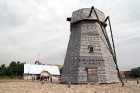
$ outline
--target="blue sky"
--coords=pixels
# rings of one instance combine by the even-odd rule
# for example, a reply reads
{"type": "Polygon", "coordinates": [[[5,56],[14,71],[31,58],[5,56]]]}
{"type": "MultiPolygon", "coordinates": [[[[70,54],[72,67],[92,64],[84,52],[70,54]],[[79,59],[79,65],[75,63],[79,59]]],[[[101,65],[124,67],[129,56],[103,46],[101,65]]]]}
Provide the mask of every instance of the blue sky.
{"type": "Polygon", "coordinates": [[[72,12],[81,8],[89,8],[92,6],[104,12],[106,16],[110,16],[112,25],[115,43],[117,55],[118,63],[120,70],[129,70],[134,67],[140,67],[140,60],[139,56],[140,50],[139,51],[140,45],[140,25],[139,27],[140,21],[140,11],[139,9],[140,5],[140,1],[138,0],[82,0],[0,0],[0,64],[4,64],[8,65],[12,61],[18,61],[30,63],[34,63],[38,58],[38,52],[39,54],[39,58],[42,63],[49,64],[63,64],[69,38],[70,32],[69,22],[65,21],[67,17],[71,16],[72,12]]]}

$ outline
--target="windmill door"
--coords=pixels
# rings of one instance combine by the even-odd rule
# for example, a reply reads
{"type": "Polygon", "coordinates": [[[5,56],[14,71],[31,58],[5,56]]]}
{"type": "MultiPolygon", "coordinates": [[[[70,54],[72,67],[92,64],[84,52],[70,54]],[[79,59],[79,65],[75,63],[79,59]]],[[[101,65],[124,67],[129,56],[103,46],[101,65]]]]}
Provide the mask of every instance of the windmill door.
{"type": "Polygon", "coordinates": [[[90,82],[96,83],[98,81],[97,72],[97,68],[88,68],[87,73],[87,81],[90,82]]]}

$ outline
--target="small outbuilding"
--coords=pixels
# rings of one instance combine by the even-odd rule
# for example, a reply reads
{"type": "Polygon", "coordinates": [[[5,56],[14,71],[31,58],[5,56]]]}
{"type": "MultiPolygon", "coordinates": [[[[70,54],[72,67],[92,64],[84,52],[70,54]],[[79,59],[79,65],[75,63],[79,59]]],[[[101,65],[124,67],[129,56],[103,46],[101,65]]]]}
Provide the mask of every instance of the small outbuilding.
{"type": "Polygon", "coordinates": [[[56,66],[41,65],[29,64],[24,64],[24,72],[23,76],[24,80],[32,79],[33,77],[36,78],[39,76],[51,76],[52,78],[56,78],[60,77],[60,75],[59,68],[56,66]]]}

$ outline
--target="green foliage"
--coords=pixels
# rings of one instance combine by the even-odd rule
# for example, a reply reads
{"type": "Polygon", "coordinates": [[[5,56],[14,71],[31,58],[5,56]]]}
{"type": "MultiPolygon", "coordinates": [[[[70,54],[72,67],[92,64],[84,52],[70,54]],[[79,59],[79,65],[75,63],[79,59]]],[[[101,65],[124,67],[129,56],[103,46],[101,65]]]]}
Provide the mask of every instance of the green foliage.
{"type": "Polygon", "coordinates": [[[23,74],[24,68],[24,64],[22,63],[17,63],[14,61],[13,60],[7,68],[4,63],[2,66],[1,64],[0,69],[0,76],[8,76],[12,78],[15,76],[22,76],[23,74]]]}
{"type": "Polygon", "coordinates": [[[0,66],[0,76],[6,76],[6,68],[5,64],[4,64],[0,66]]]}
{"type": "Polygon", "coordinates": [[[7,75],[9,76],[18,74],[17,73],[16,69],[17,70],[16,66],[16,62],[12,61],[8,67],[7,70],[7,75]]]}
{"type": "Polygon", "coordinates": [[[24,64],[22,62],[21,64],[17,64],[17,74],[18,76],[22,76],[24,71],[24,64]]]}
{"type": "Polygon", "coordinates": [[[140,77],[140,68],[133,68],[132,70],[131,68],[131,73],[132,77],[136,78],[140,77]]]}
{"type": "Polygon", "coordinates": [[[61,75],[62,73],[63,67],[62,67],[59,69],[60,73],[61,75]]]}

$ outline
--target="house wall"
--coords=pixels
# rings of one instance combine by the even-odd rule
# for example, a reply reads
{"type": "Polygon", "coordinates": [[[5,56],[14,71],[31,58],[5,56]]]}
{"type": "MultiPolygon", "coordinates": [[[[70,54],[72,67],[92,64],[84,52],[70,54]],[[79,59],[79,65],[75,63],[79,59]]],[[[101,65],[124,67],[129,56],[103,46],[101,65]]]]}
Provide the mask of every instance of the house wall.
{"type": "MultiPolygon", "coordinates": [[[[31,74],[27,75],[29,74],[24,74],[23,77],[24,80],[32,80],[32,76],[33,78],[35,75],[38,76],[35,74],[31,74]]],[[[60,77],[60,75],[52,75],[44,73],[47,75],[51,76],[53,80],[58,80],[60,77]]],[[[38,73],[38,75],[39,75],[39,74],[38,73]]]]}

